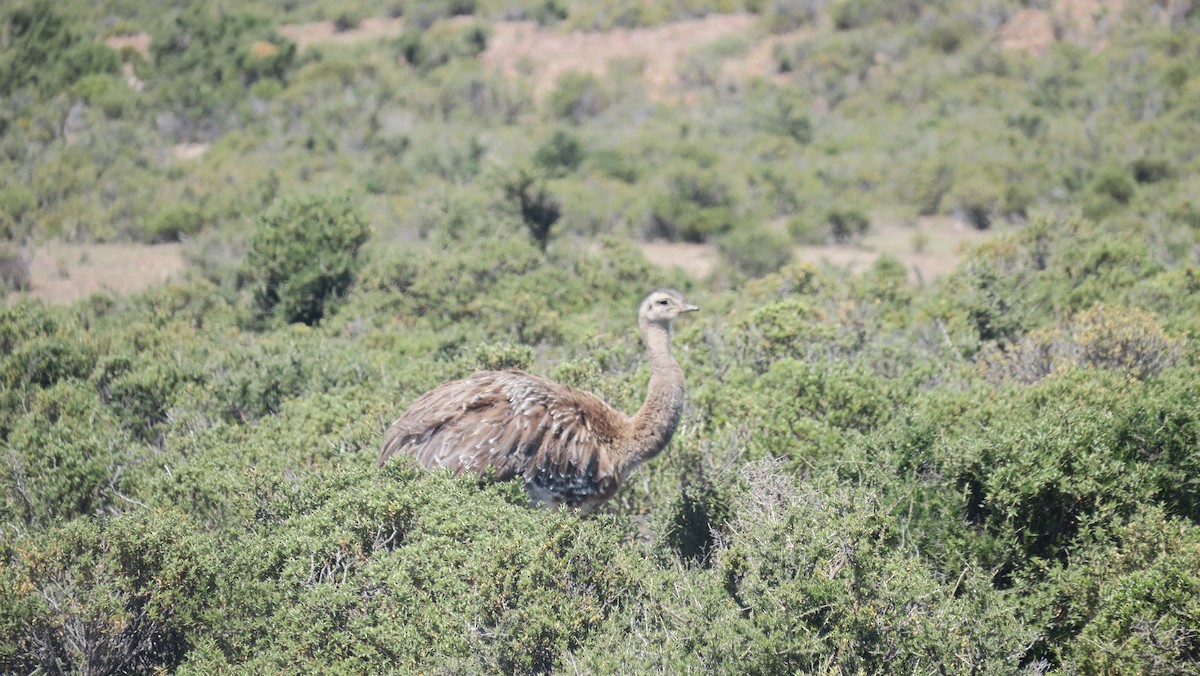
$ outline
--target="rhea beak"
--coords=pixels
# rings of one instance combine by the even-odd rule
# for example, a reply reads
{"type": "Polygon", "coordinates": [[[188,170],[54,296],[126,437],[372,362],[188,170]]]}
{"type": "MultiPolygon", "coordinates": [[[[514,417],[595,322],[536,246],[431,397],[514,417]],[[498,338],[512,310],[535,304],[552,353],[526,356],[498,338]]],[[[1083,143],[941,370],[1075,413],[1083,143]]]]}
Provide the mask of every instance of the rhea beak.
{"type": "Polygon", "coordinates": [[[699,310],[698,306],[686,304],[682,308],[681,312],[694,312],[699,310]]]}

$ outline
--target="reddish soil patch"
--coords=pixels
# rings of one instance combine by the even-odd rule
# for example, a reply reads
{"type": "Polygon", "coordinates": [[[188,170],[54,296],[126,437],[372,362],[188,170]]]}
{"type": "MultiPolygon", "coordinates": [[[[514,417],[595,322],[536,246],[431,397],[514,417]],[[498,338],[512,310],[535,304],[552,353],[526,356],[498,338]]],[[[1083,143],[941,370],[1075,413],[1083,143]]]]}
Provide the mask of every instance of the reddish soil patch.
{"type": "Polygon", "coordinates": [[[1016,13],[1003,25],[997,31],[997,43],[1004,49],[1028,51],[1036,55],[1041,55],[1056,42],[1053,18],[1045,10],[1025,9],[1016,13]]]}
{"type": "Polygon", "coordinates": [[[689,49],[725,36],[751,33],[757,24],[757,17],[744,14],[712,16],[643,29],[618,29],[607,32],[567,32],[542,27],[531,21],[496,23],[487,49],[482,55],[483,62],[510,77],[525,76],[531,81],[535,96],[540,97],[552,90],[557,79],[566,72],[575,71],[605,76],[613,59],[644,59],[643,77],[649,97],[659,98],[679,85],[677,68],[689,49]]]}
{"type": "Polygon", "coordinates": [[[1049,10],[1026,9],[1015,13],[997,32],[997,41],[1002,48],[1026,50],[1035,55],[1041,55],[1060,39],[1095,50],[1101,49],[1106,45],[1108,32],[1112,24],[1124,10],[1124,0],[1055,0],[1049,10]]]}
{"type": "Polygon", "coordinates": [[[327,21],[304,24],[280,26],[279,33],[296,43],[298,47],[303,48],[316,44],[354,44],[368,40],[396,37],[402,34],[404,24],[401,18],[370,18],[363,20],[357,28],[341,31],[337,30],[333,21],[327,21]]]}
{"type": "Polygon", "coordinates": [[[755,77],[768,77],[781,84],[788,83],[787,77],[779,72],[775,52],[776,48],[812,38],[816,33],[816,29],[807,29],[799,31],[768,36],[753,44],[745,53],[730,58],[724,65],[724,73],[736,82],[755,77]]]}
{"type": "MultiPolygon", "coordinates": [[[[181,277],[185,267],[180,244],[145,245],[131,244],[74,244],[50,243],[36,247],[30,268],[32,289],[24,294],[55,304],[67,304],[103,292],[121,295],[136,293],[152,286],[181,277]]],[[[13,293],[8,296],[8,302],[12,302],[22,295],[13,293]]]]}

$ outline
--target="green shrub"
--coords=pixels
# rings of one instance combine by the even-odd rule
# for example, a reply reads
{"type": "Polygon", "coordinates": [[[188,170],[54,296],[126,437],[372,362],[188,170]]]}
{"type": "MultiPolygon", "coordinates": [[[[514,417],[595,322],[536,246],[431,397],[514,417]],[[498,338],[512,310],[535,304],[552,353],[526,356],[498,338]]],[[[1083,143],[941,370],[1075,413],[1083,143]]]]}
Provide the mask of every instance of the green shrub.
{"type": "Polygon", "coordinates": [[[207,383],[205,392],[210,398],[212,409],[203,412],[230,422],[252,423],[280,412],[285,402],[306,392],[322,392],[359,383],[362,378],[362,366],[341,351],[336,344],[327,343],[300,327],[287,335],[274,337],[236,350],[221,352],[207,367],[207,383]]]}
{"type": "Polygon", "coordinates": [[[829,237],[825,224],[806,214],[796,214],[788,219],[786,227],[789,235],[795,243],[803,245],[823,245],[828,243],[829,237]]]}
{"type": "Polygon", "coordinates": [[[363,273],[363,282],[342,317],[352,317],[363,311],[385,323],[399,321],[438,331],[428,338],[454,358],[462,356],[463,342],[472,336],[483,342],[512,341],[533,345],[546,341],[557,345],[572,331],[585,332],[591,327],[563,320],[586,309],[594,302],[607,306],[616,298],[635,305],[649,280],[668,278],[650,268],[643,258],[628,259],[624,250],[601,249],[593,255],[553,249],[549,258],[528,238],[509,236],[471,244],[455,244],[434,256],[409,252],[379,262],[363,273]],[[369,310],[358,302],[371,303],[369,310]]]}
{"type": "Polygon", "coordinates": [[[195,533],[187,515],[175,512],[128,517],[107,522],[77,522],[22,540],[15,546],[8,540],[0,554],[6,565],[0,567],[0,595],[7,597],[0,607],[0,667],[6,671],[118,672],[123,671],[147,672],[177,666],[191,647],[189,634],[205,619],[199,613],[215,590],[219,577],[229,571],[218,568],[216,550],[195,533]],[[19,588],[33,593],[13,594],[19,588]]]}
{"type": "Polygon", "coordinates": [[[21,291],[28,290],[32,286],[31,267],[31,257],[28,251],[6,242],[0,245],[0,291],[6,294],[10,291],[21,291]]]}
{"type": "Polygon", "coordinates": [[[729,521],[734,514],[730,487],[706,477],[684,485],[677,499],[673,503],[668,514],[663,536],[663,543],[682,560],[699,564],[709,564],[729,521]]]}
{"type": "Polygon", "coordinates": [[[560,219],[562,211],[561,204],[545,187],[543,178],[524,168],[520,168],[504,181],[503,188],[505,196],[515,207],[535,243],[544,251],[548,244],[551,227],[560,219]]]}
{"type": "Polygon", "coordinates": [[[1179,368],[1147,383],[1145,399],[1134,406],[1127,407],[1118,418],[1119,446],[1128,458],[1149,465],[1149,480],[1153,483],[1156,497],[1170,514],[1187,518],[1195,522],[1200,518],[1200,488],[1194,479],[1200,469],[1200,418],[1196,391],[1190,384],[1195,368],[1179,368]]]}
{"type": "Polygon", "coordinates": [[[918,479],[916,501],[931,511],[914,514],[914,529],[929,529],[926,548],[953,569],[964,557],[996,572],[996,583],[1004,588],[1017,583],[1014,576],[1040,574],[1041,565],[1067,565],[1070,552],[1085,529],[1115,522],[1140,505],[1167,503],[1182,514],[1192,515],[1193,489],[1183,477],[1198,462],[1189,445],[1196,434],[1196,415],[1184,411],[1194,397],[1186,396],[1181,407],[1167,401],[1179,383],[1161,389],[1100,370],[1068,371],[1031,386],[1003,386],[1000,391],[975,391],[968,396],[948,393],[922,400],[917,412],[887,444],[903,475],[918,479]],[[977,530],[973,536],[943,517],[952,514],[977,530]]]}
{"type": "Polygon", "coordinates": [[[589,73],[582,73],[575,71],[569,71],[558,77],[553,89],[546,99],[546,105],[550,115],[555,119],[570,121],[579,124],[602,113],[610,104],[611,96],[597,77],[589,73]]]}
{"type": "Polygon", "coordinates": [[[758,13],[765,28],[772,33],[786,33],[794,31],[812,23],[818,18],[822,3],[809,0],[773,0],[764,3],[758,13]]]}
{"type": "Polygon", "coordinates": [[[549,673],[562,664],[562,658],[579,648],[594,633],[600,630],[606,617],[620,606],[628,595],[640,566],[637,558],[627,556],[619,549],[613,532],[592,521],[564,521],[553,533],[548,533],[533,551],[509,546],[496,552],[493,572],[485,570],[480,584],[481,628],[492,636],[485,648],[485,659],[504,673],[549,673]]]}
{"type": "Polygon", "coordinates": [[[483,24],[459,25],[441,21],[425,29],[409,28],[397,39],[395,46],[401,58],[407,63],[423,72],[428,72],[458,59],[473,59],[486,49],[489,32],[483,24]]]}
{"type": "Polygon", "coordinates": [[[260,216],[249,241],[243,270],[253,295],[254,304],[260,317],[284,323],[300,322],[311,325],[320,321],[350,286],[359,267],[358,250],[369,236],[370,227],[348,197],[315,196],[282,200],[268,209],[260,216]]]}
{"type": "Polygon", "coordinates": [[[1191,200],[1187,198],[1179,198],[1167,208],[1167,217],[1173,221],[1181,224],[1189,228],[1194,231],[1200,232],[1200,203],[1191,200]]]}
{"type": "Polygon", "coordinates": [[[929,31],[927,38],[928,44],[936,50],[945,54],[954,54],[962,45],[964,33],[969,34],[971,27],[951,22],[940,22],[929,31]]]}
{"type": "Polygon", "coordinates": [[[740,228],[722,237],[718,243],[722,253],[740,273],[750,277],[761,277],[777,271],[792,261],[793,257],[791,242],[787,236],[765,228],[740,228]]]}
{"type": "Polygon", "coordinates": [[[815,338],[829,336],[828,328],[824,323],[825,313],[809,300],[793,297],[764,304],[754,309],[745,320],[745,336],[751,341],[758,342],[767,350],[773,353],[797,357],[808,354],[803,351],[806,343],[812,342],[815,338]]]}
{"type": "Polygon", "coordinates": [[[1106,193],[1098,193],[1090,192],[1083,196],[1081,214],[1084,218],[1096,222],[1102,222],[1121,211],[1121,203],[1116,200],[1106,193]]]}
{"type": "Polygon", "coordinates": [[[551,26],[568,18],[570,11],[569,5],[562,0],[543,0],[540,3],[535,5],[531,12],[531,18],[540,25],[545,26],[551,26]]]}
{"type": "Polygon", "coordinates": [[[0,516],[6,522],[40,525],[123,508],[127,503],[118,499],[121,492],[121,474],[128,459],[126,450],[130,442],[107,413],[95,392],[75,382],[59,382],[38,390],[28,400],[29,411],[24,419],[15,421],[3,448],[4,467],[0,516]]]}
{"type": "Polygon", "coordinates": [[[585,159],[586,154],[582,144],[578,137],[568,131],[556,129],[550,138],[538,147],[533,156],[534,163],[551,177],[561,177],[576,171],[585,159]]]}
{"type": "Polygon", "coordinates": [[[921,14],[924,3],[910,1],[888,2],[884,0],[840,0],[832,4],[830,11],[835,28],[842,31],[854,30],[879,22],[901,23],[914,20],[921,14]]]}
{"type": "Polygon", "coordinates": [[[336,16],[333,21],[335,32],[343,32],[355,29],[362,23],[363,17],[349,10],[341,10],[336,16]]]}
{"type": "Polygon", "coordinates": [[[0,362],[3,366],[3,382],[6,386],[18,388],[37,387],[45,388],[65,380],[84,377],[90,372],[95,355],[95,346],[78,333],[65,331],[43,336],[37,336],[21,342],[0,362]]]}
{"type": "Polygon", "coordinates": [[[1090,527],[1073,550],[1071,567],[1050,567],[1046,577],[1025,600],[1031,614],[1044,628],[1029,653],[1070,670],[1091,672],[1122,671],[1150,673],[1170,671],[1189,661],[1195,636],[1193,619],[1200,610],[1196,600],[1200,590],[1200,534],[1192,524],[1168,517],[1155,507],[1145,507],[1112,527],[1090,527]]]}
{"type": "Polygon", "coordinates": [[[163,424],[167,422],[178,391],[187,383],[201,383],[205,381],[204,375],[160,357],[156,358],[150,350],[137,352],[134,356],[111,355],[101,360],[92,375],[91,381],[121,424],[122,428],[138,440],[147,443],[159,443],[163,424]]]}
{"type": "Polygon", "coordinates": [[[903,262],[890,253],[882,253],[873,261],[869,270],[859,277],[858,293],[877,302],[887,303],[891,307],[903,308],[909,304],[914,295],[909,282],[909,271],[903,262]]]}
{"type": "Polygon", "coordinates": [[[1142,237],[1135,232],[1121,236],[1107,236],[1099,232],[1091,232],[1073,241],[1064,241],[1057,263],[1063,278],[1060,283],[1048,282],[1055,285],[1054,292],[1060,295],[1062,307],[1085,308],[1095,303],[1108,300],[1137,284],[1140,280],[1149,279],[1160,271],[1161,267],[1142,237]]]}
{"type": "Polygon", "coordinates": [[[97,73],[84,76],[76,82],[72,88],[73,93],[81,97],[90,105],[101,109],[108,118],[116,119],[124,116],[131,107],[128,85],[112,73],[97,73]]]}
{"type": "Polygon", "coordinates": [[[689,49],[684,55],[676,69],[677,76],[683,86],[689,88],[713,87],[724,79],[724,64],[732,57],[745,51],[749,45],[748,39],[740,35],[728,35],[710,42],[700,44],[689,49]]]}
{"type": "Polygon", "coordinates": [[[747,639],[747,649],[735,658],[739,669],[760,673],[806,671],[832,667],[845,672],[875,672],[935,663],[963,668],[1013,669],[1026,633],[993,602],[994,595],[974,570],[964,570],[958,583],[939,579],[916,558],[890,546],[896,536],[896,523],[874,495],[862,490],[843,490],[818,494],[772,476],[777,470],[748,466],[748,491],[733,511],[732,535],[715,556],[725,593],[741,608],[740,631],[747,639]],[[911,623],[919,615],[920,628],[911,623]]]}
{"type": "Polygon", "coordinates": [[[276,35],[265,18],[246,14],[215,14],[209,9],[197,6],[176,16],[163,32],[152,36],[151,55],[154,67],[149,83],[159,98],[194,120],[203,120],[243,96],[249,87],[262,80],[285,81],[296,61],[297,49],[295,44],[276,35]]]}
{"type": "Polygon", "coordinates": [[[951,212],[959,219],[977,229],[983,230],[989,228],[997,217],[1002,213],[1003,197],[1000,185],[990,176],[973,174],[963,179],[954,181],[954,186],[945,197],[951,212]]]}
{"type": "Polygon", "coordinates": [[[734,200],[731,187],[714,169],[702,168],[685,164],[672,169],[666,176],[666,192],[653,202],[650,235],[692,242],[702,242],[731,230],[734,222],[733,208],[734,200]]]}
{"type": "Polygon", "coordinates": [[[27,186],[20,184],[13,184],[0,187],[0,234],[6,240],[13,242],[23,242],[32,229],[32,218],[36,212],[37,200],[36,196],[27,186]]]}
{"type": "Polygon", "coordinates": [[[856,209],[835,208],[826,213],[825,220],[828,226],[830,235],[835,242],[844,243],[858,239],[866,235],[870,228],[870,218],[864,213],[856,209]]]}
{"type": "Polygon", "coordinates": [[[528,369],[533,362],[535,356],[532,348],[527,345],[513,345],[505,343],[499,344],[482,344],[476,348],[474,361],[476,369],[485,370],[528,369]]]}
{"type": "Polygon", "coordinates": [[[1111,168],[1103,171],[1095,177],[1090,186],[1090,192],[1098,196],[1110,198],[1117,203],[1123,205],[1128,203],[1132,200],[1136,189],[1134,181],[1127,172],[1117,168],[1111,168]]]}
{"type": "Polygon", "coordinates": [[[395,41],[395,47],[401,59],[410,66],[419,67],[428,62],[428,51],[423,39],[421,31],[413,30],[407,30],[395,41]]]}
{"type": "Polygon", "coordinates": [[[666,6],[629,0],[604,0],[600,2],[588,3],[580,3],[573,5],[568,25],[572,30],[589,31],[606,31],[623,28],[628,29],[658,25],[670,18],[671,10],[666,6]]]}
{"type": "Polygon", "coordinates": [[[628,156],[628,154],[615,150],[598,150],[587,153],[587,163],[594,170],[604,175],[631,185],[636,184],[641,178],[643,174],[643,168],[637,160],[628,156]]]}
{"type": "Polygon", "coordinates": [[[915,206],[919,214],[928,216],[941,212],[945,198],[954,185],[954,172],[952,166],[942,161],[927,160],[919,163],[905,176],[899,178],[899,190],[906,201],[915,206]]]}
{"type": "Polygon", "coordinates": [[[1134,180],[1140,184],[1148,184],[1160,182],[1171,177],[1173,172],[1171,164],[1168,159],[1160,157],[1145,157],[1134,160],[1131,169],[1134,180]]]}
{"type": "Polygon", "coordinates": [[[208,220],[200,207],[190,203],[183,203],[170,206],[156,214],[144,227],[144,234],[148,242],[154,243],[180,241],[198,234],[208,220]]]}
{"type": "Polygon", "coordinates": [[[4,48],[0,53],[0,94],[6,97],[22,89],[29,88],[46,97],[52,96],[89,75],[117,73],[119,62],[116,52],[89,38],[78,35],[55,10],[52,5],[39,2],[20,2],[6,8],[0,16],[0,31],[4,36],[4,48]]]}
{"type": "Polygon", "coordinates": [[[762,431],[752,437],[751,446],[763,453],[779,457],[799,456],[806,457],[818,456],[828,449],[829,429],[869,431],[883,422],[890,411],[891,393],[887,385],[874,375],[843,361],[807,363],[785,358],[773,363],[755,384],[755,391],[758,397],[757,408],[766,412],[762,431]]]}
{"type": "Polygon", "coordinates": [[[812,103],[807,98],[788,88],[773,86],[757,85],[752,96],[761,103],[755,106],[754,115],[760,128],[770,134],[792,140],[802,145],[812,143],[814,136],[814,126],[806,111],[812,103]]]}
{"type": "Polygon", "coordinates": [[[476,13],[478,9],[478,0],[417,0],[406,4],[405,11],[406,22],[420,30],[425,31],[439,21],[453,17],[471,15],[476,13]]]}
{"type": "Polygon", "coordinates": [[[1081,221],[1033,221],[1012,236],[994,240],[978,248],[948,280],[941,292],[941,303],[954,323],[963,322],[984,341],[1014,342],[1028,330],[1049,325],[1056,315],[1071,314],[1100,302],[1129,305],[1121,299],[1132,298],[1135,290],[1149,284],[1163,270],[1142,237],[1134,235],[1113,236],[1081,221]]]}
{"type": "Polygon", "coordinates": [[[1098,303],[1070,320],[1051,329],[1032,331],[1014,345],[987,348],[977,358],[987,378],[995,382],[1006,380],[1031,383],[1068,368],[1099,367],[1126,373],[1135,378],[1143,379],[1155,376],[1176,363],[1181,353],[1182,339],[1166,335],[1153,314],[1138,309],[1106,306],[1098,303]]]}

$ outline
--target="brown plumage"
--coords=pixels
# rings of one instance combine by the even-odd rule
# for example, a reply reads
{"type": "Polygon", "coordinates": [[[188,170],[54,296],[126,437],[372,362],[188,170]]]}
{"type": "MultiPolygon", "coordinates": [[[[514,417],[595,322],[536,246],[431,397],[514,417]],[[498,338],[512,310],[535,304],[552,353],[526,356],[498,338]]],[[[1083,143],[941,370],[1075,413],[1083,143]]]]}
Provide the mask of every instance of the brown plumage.
{"type": "Polygon", "coordinates": [[[631,417],[614,409],[594,395],[517,370],[478,372],[466,378],[444,384],[419,397],[390,428],[379,459],[379,465],[400,454],[412,455],[426,468],[448,468],[455,473],[472,472],[483,475],[491,468],[500,480],[522,478],[532,501],[552,507],[594,508],[611,497],[635,467],[658,454],[670,440],[679,421],[684,399],[684,374],[670,352],[670,324],[678,315],[696,310],[676,290],[662,289],[650,293],[640,304],[638,319],[651,369],[647,398],[638,413],[631,417]]]}

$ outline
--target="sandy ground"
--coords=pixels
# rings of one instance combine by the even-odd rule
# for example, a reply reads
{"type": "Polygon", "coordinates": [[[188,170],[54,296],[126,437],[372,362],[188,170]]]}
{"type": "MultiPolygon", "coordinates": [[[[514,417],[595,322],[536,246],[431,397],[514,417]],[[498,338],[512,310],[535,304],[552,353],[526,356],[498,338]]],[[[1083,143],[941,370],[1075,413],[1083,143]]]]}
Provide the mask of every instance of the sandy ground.
{"type": "Polygon", "coordinates": [[[532,83],[535,96],[540,97],[551,91],[560,76],[572,71],[604,76],[614,60],[640,60],[645,64],[642,73],[648,96],[659,97],[679,85],[678,67],[690,49],[730,35],[751,35],[759,19],[751,14],[716,15],[641,29],[618,29],[604,33],[568,31],[542,27],[531,21],[496,23],[487,50],[480,56],[484,64],[510,77],[527,77],[532,83]]]}
{"type": "Polygon", "coordinates": [[[967,249],[983,242],[994,235],[990,232],[978,230],[945,217],[928,217],[910,225],[891,223],[873,225],[873,231],[857,245],[815,246],[798,247],[795,252],[798,259],[815,263],[826,262],[858,273],[868,269],[881,254],[889,254],[900,260],[909,271],[912,281],[931,281],[950,272],[958,265],[967,249]]]}
{"type": "MultiPolygon", "coordinates": [[[[819,265],[828,264],[855,272],[866,271],[881,254],[888,253],[899,259],[910,272],[910,279],[916,282],[932,281],[952,271],[959,263],[967,249],[988,239],[992,233],[964,226],[948,218],[923,218],[911,225],[892,223],[875,224],[871,234],[858,243],[851,245],[801,246],[794,248],[795,259],[819,265]]],[[[651,242],[642,245],[645,256],[654,264],[665,268],[678,267],[695,279],[702,280],[714,271],[720,260],[720,253],[714,244],[651,242]]]]}
{"type": "Polygon", "coordinates": [[[401,18],[369,18],[363,20],[356,28],[338,32],[333,21],[329,21],[292,25],[286,25],[279,28],[280,34],[296,43],[300,49],[316,44],[354,44],[368,40],[397,37],[402,34],[404,24],[401,18]]]}
{"type": "MultiPolygon", "coordinates": [[[[180,244],[143,245],[137,244],[68,244],[53,242],[35,247],[30,268],[32,288],[27,294],[53,304],[70,303],[101,292],[123,295],[137,292],[172,279],[180,279],[185,267],[180,244]]],[[[13,303],[21,294],[11,293],[6,300],[13,303]]]]}

